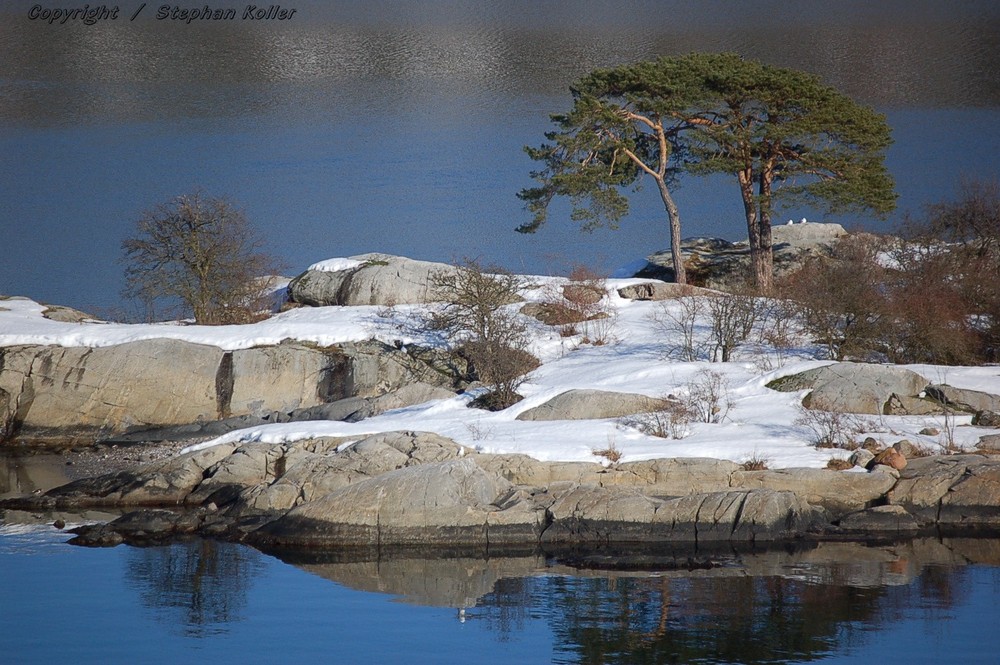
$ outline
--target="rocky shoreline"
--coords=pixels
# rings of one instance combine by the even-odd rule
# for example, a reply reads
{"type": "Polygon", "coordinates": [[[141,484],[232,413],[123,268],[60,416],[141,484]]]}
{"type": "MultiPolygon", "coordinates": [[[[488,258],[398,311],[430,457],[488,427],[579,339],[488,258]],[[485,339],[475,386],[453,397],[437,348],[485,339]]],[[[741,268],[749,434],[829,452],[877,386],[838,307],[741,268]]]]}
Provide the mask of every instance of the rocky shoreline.
{"type": "Polygon", "coordinates": [[[0,500],[0,509],[71,512],[98,509],[130,511],[112,522],[76,529],[76,545],[146,544],[197,535],[247,543],[271,551],[401,548],[470,548],[489,553],[512,549],[664,544],[686,546],[900,538],[936,533],[997,536],[1000,532],[1000,458],[975,454],[914,458],[900,473],[882,466],[871,472],[812,469],[745,471],[733,462],[710,459],[663,459],[603,466],[595,463],[541,462],[522,455],[484,455],[433,433],[386,432],[355,440],[309,439],[289,444],[221,444],[81,479],[39,494],[0,500]]]}

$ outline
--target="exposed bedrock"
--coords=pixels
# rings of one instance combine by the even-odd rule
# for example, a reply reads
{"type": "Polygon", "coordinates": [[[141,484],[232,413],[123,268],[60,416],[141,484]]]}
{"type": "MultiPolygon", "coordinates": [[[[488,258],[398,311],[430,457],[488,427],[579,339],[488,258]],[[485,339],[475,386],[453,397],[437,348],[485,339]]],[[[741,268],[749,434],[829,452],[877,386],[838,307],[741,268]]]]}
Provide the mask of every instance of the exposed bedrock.
{"type": "Polygon", "coordinates": [[[105,347],[14,346],[0,349],[0,436],[30,440],[53,440],[105,438],[125,432],[250,416],[273,421],[272,414],[293,414],[309,418],[308,410],[351,397],[375,398],[406,388],[398,404],[433,393],[408,387],[415,384],[431,388],[451,388],[461,385],[463,368],[444,352],[421,350],[405,351],[374,341],[325,347],[295,342],[231,351],[173,339],[152,339],[105,347]]]}
{"type": "Polygon", "coordinates": [[[769,388],[789,392],[810,390],[803,400],[803,405],[810,409],[847,413],[870,414],[886,414],[893,400],[916,401],[930,382],[915,372],[900,367],[850,362],[839,362],[776,379],[768,384],[769,388]]]}
{"type": "Polygon", "coordinates": [[[288,288],[290,297],[293,302],[311,306],[347,306],[370,305],[387,306],[430,302],[434,300],[433,279],[436,274],[454,273],[455,268],[446,264],[415,260],[404,257],[379,254],[366,254],[351,257],[358,264],[335,271],[308,270],[291,281],[288,288]]]}
{"type": "MultiPolygon", "coordinates": [[[[748,241],[734,243],[718,238],[694,237],[681,240],[681,250],[689,283],[701,287],[726,289],[744,283],[750,265],[750,251],[748,241]]],[[[777,225],[772,227],[772,246],[775,275],[780,276],[793,272],[814,257],[828,256],[839,239],[848,235],[840,224],[808,223],[807,224],[777,225]]],[[[634,276],[660,279],[673,283],[674,275],[670,250],[665,250],[646,257],[647,264],[634,276]]]]}
{"type": "Polygon", "coordinates": [[[411,546],[497,548],[528,545],[561,546],[624,543],[772,542],[799,538],[899,536],[931,528],[996,532],[1000,525],[1000,459],[967,455],[912,460],[899,477],[879,471],[868,473],[807,469],[744,472],[731,462],[702,459],[661,459],[603,467],[592,463],[545,463],[520,455],[483,455],[436,434],[416,432],[387,432],[356,439],[319,438],[283,444],[235,443],[215,446],[125,472],[77,481],[43,494],[2,501],[0,507],[28,509],[143,508],[117,527],[116,523],[84,529],[79,542],[93,544],[164,539],[188,532],[241,540],[272,549],[411,546]],[[140,528],[144,514],[150,518],[149,528],[140,528]]]}

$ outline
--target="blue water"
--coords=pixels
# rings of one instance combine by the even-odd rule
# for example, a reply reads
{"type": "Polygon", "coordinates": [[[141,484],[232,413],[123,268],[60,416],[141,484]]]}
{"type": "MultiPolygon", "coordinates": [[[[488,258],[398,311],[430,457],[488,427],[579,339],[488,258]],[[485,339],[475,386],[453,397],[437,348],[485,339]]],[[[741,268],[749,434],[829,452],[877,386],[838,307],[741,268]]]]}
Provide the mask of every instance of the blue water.
{"type": "Polygon", "coordinates": [[[225,559],[219,569],[196,582],[198,560],[189,568],[164,565],[171,552],[182,558],[201,543],[143,550],[121,547],[108,550],[78,548],[50,543],[40,545],[34,538],[0,536],[0,576],[3,593],[0,605],[0,662],[24,665],[61,662],[90,663],[175,663],[182,662],[251,663],[325,662],[336,663],[476,663],[549,662],[552,652],[552,632],[543,621],[530,621],[513,634],[498,634],[485,622],[472,618],[460,623],[457,608],[421,607],[403,603],[393,596],[356,591],[324,580],[245,547],[211,543],[214,557],[225,559]],[[143,568],[144,561],[152,560],[154,568],[143,568]]]}
{"type": "MultiPolygon", "coordinates": [[[[668,573],[656,574],[575,573],[563,566],[498,580],[465,608],[426,605],[446,600],[392,595],[397,586],[422,587],[415,575],[395,576],[387,563],[383,570],[345,565],[295,567],[243,546],[202,541],[152,548],[83,549],[66,545],[53,533],[0,534],[0,663],[200,662],[463,663],[581,663],[756,662],[903,663],[992,662],[1000,643],[994,627],[1000,616],[1000,567],[988,565],[919,565],[902,554],[888,565],[882,553],[837,564],[785,563],[780,575],[752,577],[668,573]],[[383,592],[362,591],[375,583],[383,592]]],[[[454,588],[464,588],[470,575],[464,572],[453,579],[454,588]]],[[[431,587],[449,587],[436,577],[431,587]]]]}
{"type": "MultiPolygon", "coordinates": [[[[954,195],[961,176],[995,177],[1000,171],[1000,5],[984,0],[945,5],[933,2],[634,2],[618,9],[594,0],[571,3],[484,1],[460,3],[325,2],[298,0],[296,21],[279,25],[175,25],[144,18],[132,23],[48,26],[26,19],[33,0],[13,0],[0,9],[0,294],[18,294],[104,313],[121,306],[120,244],[142,211],[197,188],[240,204],[293,274],[324,258],[376,251],[444,261],[473,256],[527,273],[563,273],[575,263],[606,272],[667,246],[664,215],[654,187],[638,192],[620,230],[581,234],[558,204],[548,225],[533,237],[512,230],[529,218],[514,194],[532,183],[522,146],[541,143],[550,113],[567,109],[570,83],[589,69],[693,50],[733,50],[771,63],[810,70],[861,101],[887,113],[896,140],[887,157],[900,191],[899,212],[885,222],[854,216],[826,219],[887,230],[907,212],[954,195]]],[[[734,182],[686,179],[676,194],[685,235],[746,236],[734,182]]],[[[780,213],[820,220],[820,212],[801,207],[780,213]]]]}

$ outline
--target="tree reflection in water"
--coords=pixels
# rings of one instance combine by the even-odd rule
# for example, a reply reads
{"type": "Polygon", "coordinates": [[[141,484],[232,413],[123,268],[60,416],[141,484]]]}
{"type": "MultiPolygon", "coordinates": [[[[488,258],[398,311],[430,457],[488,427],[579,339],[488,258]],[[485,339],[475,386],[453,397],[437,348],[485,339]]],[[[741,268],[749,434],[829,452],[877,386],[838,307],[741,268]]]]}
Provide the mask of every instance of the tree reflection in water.
{"type": "Polygon", "coordinates": [[[248,591],[254,576],[260,574],[265,568],[260,552],[244,546],[198,539],[162,547],[128,548],[127,584],[138,592],[142,604],[152,610],[157,619],[174,626],[179,626],[186,637],[206,637],[226,632],[228,623],[240,620],[247,604],[248,591]]]}
{"type": "Polygon", "coordinates": [[[852,586],[836,582],[777,576],[671,577],[557,576],[509,581],[517,586],[513,597],[505,579],[476,611],[504,639],[524,621],[525,613],[546,619],[554,632],[554,661],[588,664],[635,663],[765,663],[813,661],[863,646],[876,629],[900,619],[906,609],[927,601],[939,608],[961,601],[962,570],[929,567],[922,572],[917,584],[897,586],[852,586]]]}

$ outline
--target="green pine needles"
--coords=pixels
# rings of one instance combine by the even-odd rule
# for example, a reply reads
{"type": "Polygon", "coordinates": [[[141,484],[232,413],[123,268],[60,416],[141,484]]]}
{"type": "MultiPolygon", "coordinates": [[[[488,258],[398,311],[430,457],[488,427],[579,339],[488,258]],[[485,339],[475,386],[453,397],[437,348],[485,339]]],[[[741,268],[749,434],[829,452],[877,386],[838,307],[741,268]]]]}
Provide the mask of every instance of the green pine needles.
{"type": "Polygon", "coordinates": [[[572,87],[573,107],[568,113],[551,116],[557,129],[547,133],[545,145],[525,148],[529,156],[543,165],[530,175],[540,183],[517,194],[534,217],[516,230],[533,233],[546,222],[549,204],[559,195],[569,198],[572,218],[588,231],[605,225],[613,229],[629,210],[627,192],[636,189],[647,176],[655,182],[668,218],[676,282],[686,282],[680,247],[680,216],[670,191],[680,175],[734,174],[746,214],[754,284],[763,292],[770,292],[772,279],[771,220],[776,206],[809,204],[831,212],[868,211],[883,216],[895,208],[894,181],[884,165],[885,152],[893,140],[884,116],[846,97],[811,74],[744,59],[736,54],[695,53],[590,72],[572,87]]]}

